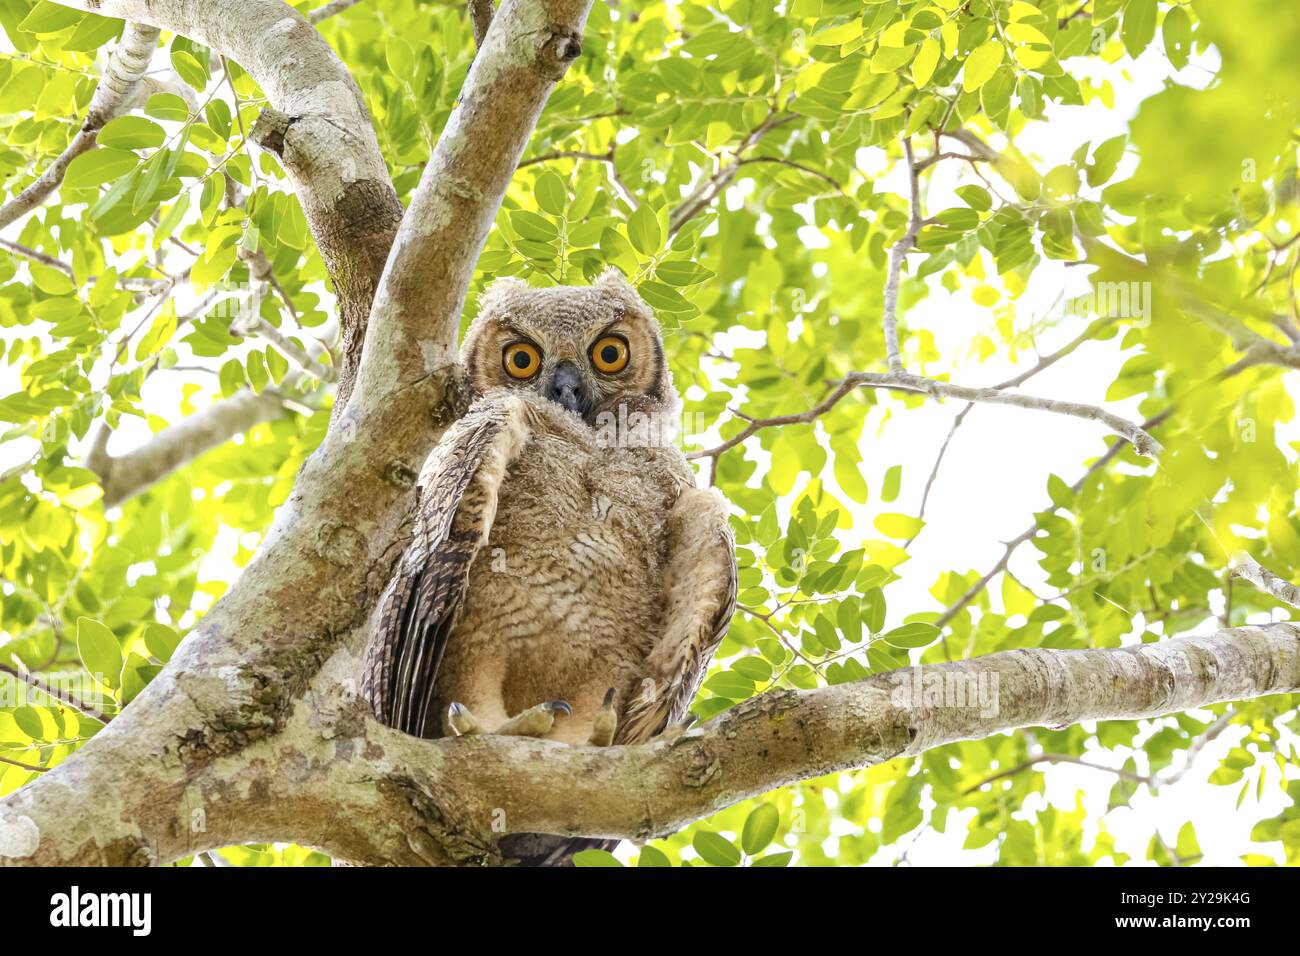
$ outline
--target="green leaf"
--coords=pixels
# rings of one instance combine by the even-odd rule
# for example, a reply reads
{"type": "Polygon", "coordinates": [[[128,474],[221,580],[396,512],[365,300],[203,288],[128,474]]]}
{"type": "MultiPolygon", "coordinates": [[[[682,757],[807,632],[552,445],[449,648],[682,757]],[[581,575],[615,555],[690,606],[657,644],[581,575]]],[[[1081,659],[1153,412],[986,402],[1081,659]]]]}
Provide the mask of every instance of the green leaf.
{"type": "Polygon", "coordinates": [[[18,727],[23,733],[34,740],[45,740],[45,733],[44,724],[39,713],[34,706],[21,706],[13,709],[10,713],[18,727]]]}
{"type": "Polygon", "coordinates": [[[1126,50],[1131,57],[1137,57],[1153,39],[1157,14],[1157,0],[1128,0],[1123,15],[1122,38],[1126,50]]]}
{"type": "Polygon", "coordinates": [[[671,868],[671,861],[663,852],[652,846],[647,845],[640,848],[637,865],[638,868],[671,868]]]}
{"type": "Polygon", "coordinates": [[[39,0],[19,24],[19,29],[34,34],[50,34],[59,32],[79,22],[87,15],[83,12],[44,0],[39,0]]]}
{"type": "Polygon", "coordinates": [[[135,152],[99,146],[74,158],[69,165],[64,177],[64,188],[94,187],[116,180],[135,169],[139,163],[139,159],[135,152]]]}
{"type": "Polygon", "coordinates": [[[206,88],[210,75],[207,66],[191,53],[185,50],[172,49],[171,58],[173,67],[180,76],[188,85],[201,92],[206,88]]]}
{"type": "Polygon", "coordinates": [[[81,617],[78,621],[78,631],[77,644],[79,657],[86,671],[101,683],[113,689],[120,687],[120,677],[123,665],[122,647],[113,632],[102,623],[87,617],[81,617]]]}
{"type": "Polygon", "coordinates": [[[917,622],[913,622],[899,627],[883,634],[883,640],[896,647],[905,648],[916,648],[925,647],[933,643],[938,637],[940,632],[938,628],[932,624],[917,622]]]}
{"type": "Polygon", "coordinates": [[[154,148],[161,146],[165,139],[165,132],[159,125],[143,116],[127,115],[112,120],[104,126],[98,135],[97,142],[103,146],[126,150],[154,148]]]}
{"type": "Polygon", "coordinates": [[[185,100],[177,94],[164,92],[151,94],[146,104],[145,111],[149,116],[168,121],[182,122],[189,118],[189,107],[185,100]]]}
{"type": "Polygon", "coordinates": [[[940,43],[932,36],[928,36],[922,43],[919,50],[912,62],[911,69],[913,83],[919,88],[925,86],[933,75],[940,58],[940,43]]]}
{"type": "Polygon", "coordinates": [[[980,186],[972,184],[959,187],[956,191],[957,195],[972,208],[978,211],[988,211],[992,205],[992,198],[987,189],[980,186]]]}
{"type": "Polygon", "coordinates": [[[908,539],[916,535],[924,526],[924,521],[918,518],[898,513],[885,513],[877,516],[874,522],[876,528],[889,537],[898,540],[908,539]]]}
{"type": "Polygon", "coordinates": [[[657,253],[662,245],[662,236],[658,216],[648,204],[642,204],[629,217],[627,225],[628,237],[636,251],[647,256],[657,253]]]}
{"type": "Polygon", "coordinates": [[[733,843],[716,833],[699,829],[694,835],[692,845],[701,858],[711,865],[719,867],[734,867],[740,864],[741,858],[741,852],[733,843]]]}
{"type": "Polygon", "coordinates": [[[623,864],[611,853],[605,850],[597,848],[591,848],[577,852],[573,857],[573,864],[578,867],[603,867],[622,868],[623,864]]]}
{"type": "Polygon", "coordinates": [[[567,188],[562,178],[552,170],[546,170],[538,177],[535,187],[535,195],[542,210],[554,216],[560,216],[564,213],[567,202],[567,188]]]}
{"type": "Polygon", "coordinates": [[[1177,69],[1181,69],[1187,65],[1190,56],[1192,27],[1191,20],[1183,6],[1173,6],[1167,10],[1162,27],[1162,36],[1166,54],[1171,64],[1177,69]]]}
{"type": "Polygon", "coordinates": [[[763,803],[753,809],[745,821],[741,836],[741,846],[745,854],[752,856],[762,851],[772,842],[780,823],[780,815],[775,806],[769,803],[763,803]]]}
{"type": "Polygon", "coordinates": [[[180,641],[180,637],[174,629],[158,622],[151,622],[145,627],[144,640],[147,648],[153,657],[164,663],[169,661],[180,641]]]}
{"type": "Polygon", "coordinates": [[[986,42],[974,50],[966,60],[963,70],[963,90],[968,93],[978,90],[993,76],[1004,57],[1004,50],[1000,41],[994,39],[986,42]]]}

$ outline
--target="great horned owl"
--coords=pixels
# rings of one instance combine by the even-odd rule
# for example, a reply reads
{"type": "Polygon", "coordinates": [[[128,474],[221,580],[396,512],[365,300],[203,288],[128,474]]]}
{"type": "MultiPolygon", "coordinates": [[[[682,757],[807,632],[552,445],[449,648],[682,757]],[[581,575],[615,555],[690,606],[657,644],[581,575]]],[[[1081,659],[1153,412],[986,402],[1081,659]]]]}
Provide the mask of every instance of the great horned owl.
{"type": "MultiPolygon", "coordinates": [[[[642,743],[683,718],[734,610],[737,568],[725,501],[713,490],[696,488],[692,471],[670,436],[680,408],[653,313],[616,271],[588,287],[531,288],[517,280],[499,280],[486,291],[461,349],[473,400],[468,413],[448,431],[423,468],[415,536],[383,598],[367,657],[364,691],[379,720],[423,738],[478,733],[524,734],[575,744],[642,743]]],[[[579,844],[559,838],[536,838],[516,853],[528,862],[562,862],[579,844]]]]}

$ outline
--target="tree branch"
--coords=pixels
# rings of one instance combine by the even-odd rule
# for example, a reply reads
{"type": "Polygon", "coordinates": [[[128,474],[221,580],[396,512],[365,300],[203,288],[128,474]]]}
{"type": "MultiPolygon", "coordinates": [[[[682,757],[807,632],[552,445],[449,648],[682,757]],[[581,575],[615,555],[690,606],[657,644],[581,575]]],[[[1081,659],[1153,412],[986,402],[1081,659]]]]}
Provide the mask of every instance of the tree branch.
{"type": "Polygon", "coordinates": [[[0,229],[4,228],[42,203],[61,184],[71,161],[94,146],[99,132],[107,122],[129,109],[137,86],[151,60],[160,31],[155,27],[133,22],[128,22],[104,69],[103,74],[91,100],[83,125],[63,151],[34,182],[0,208],[0,229]]]}
{"type": "Polygon", "coordinates": [[[308,17],[313,26],[358,4],[362,0],[331,0],[333,1],[311,11],[308,17]]]}
{"type": "Polygon", "coordinates": [[[910,136],[903,140],[910,196],[908,224],[903,235],[891,249],[884,295],[883,312],[883,327],[890,373],[900,373],[904,372],[897,326],[897,306],[902,264],[915,242],[921,226],[919,187],[919,172],[914,159],[910,136]]]}
{"type": "Polygon", "coordinates": [[[1231,572],[1232,576],[1247,580],[1279,601],[1295,609],[1300,611],[1300,588],[1264,568],[1248,555],[1242,555],[1231,572]]]}
{"type": "Polygon", "coordinates": [[[497,11],[490,30],[471,67],[459,105],[452,114],[425,169],[395,241],[374,302],[365,344],[365,360],[357,376],[358,415],[383,405],[415,383],[455,364],[457,328],[470,277],[498,208],[549,93],[581,51],[581,33],[592,0],[551,0],[542,4],[507,0],[497,11]]]}
{"type": "MultiPolygon", "coordinates": [[[[223,761],[197,761],[177,740],[174,726],[154,718],[126,732],[121,718],[65,763],[0,801],[0,826],[33,835],[28,846],[0,863],[35,864],[158,863],[234,843],[289,839],[358,863],[501,863],[495,844],[501,832],[535,832],[643,840],[667,835],[729,805],[797,781],[922,753],[934,747],[1032,726],[1061,728],[1080,721],[1152,718],[1227,701],[1300,690],[1300,626],[1273,623],[1114,649],[1006,651],[955,663],[906,668],[812,691],[772,690],[695,729],[635,746],[596,748],[493,735],[424,741],[393,731],[368,718],[360,700],[336,696],[338,683],[317,684],[276,735],[247,743],[223,761]],[[190,766],[145,755],[158,748],[184,755],[190,766]],[[87,805],[82,794],[103,795],[87,805]]],[[[214,689],[193,683],[194,699],[170,697],[167,709],[202,709],[214,689]]],[[[206,747],[245,730],[205,723],[206,747]]],[[[144,693],[158,703],[152,684],[144,693]]]]}
{"type": "Polygon", "coordinates": [[[261,87],[270,101],[250,133],[255,143],[276,155],[285,166],[336,291],[343,344],[339,372],[339,404],[346,400],[354,378],[374,291],[403,211],[392,185],[360,89],[331,48],[303,15],[279,0],[225,0],[219,3],[188,0],[57,0],[63,5],[172,31],[198,41],[239,64],[261,87]]]}
{"type": "Polygon", "coordinates": [[[82,702],[70,693],[64,692],[42,680],[31,672],[24,672],[5,664],[0,664],[0,672],[8,675],[17,680],[21,681],[47,697],[75,710],[106,725],[112,718],[99,709],[90,704],[82,702]]]}
{"type": "Polygon", "coordinates": [[[688,458],[716,457],[736,446],[764,428],[811,422],[831,409],[849,394],[859,388],[879,388],[922,393],[933,399],[956,398],[972,403],[998,404],[1049,412],[1103,423],[1130,443],[1140,455],[1155,456],[1162,450],[1161,446],[1144,428],[1098,406],[1003,391],[998,387],[972,388],[904,372],[884,373],[850,372],[826,399],[804,412],[761,419],[750,419],[747,428],[714,448],[687,453],[688,458]]]}
{"type": "Polygon", "coordinates": [[[735,150],[733,161],[719,166],[714,173],[700,181],[682,201],[671,210],[669,218],[669,239],[675,236],[687,222],[709,206],[716,198],[730,186],[744,165],[742,161],[746,153],[755,146],[771,131],[799,118],[798,114],[792,113],[782,114],[779,109],[773,108],[765,119],[748,134],[735,150]]]}
{"type": "Polygon", "coordinates": [[[85,465],[100,476],[104,492],[104,507],[112,507],[141,492],[178,468],[258,424],[279,417],[284,411],[284,396],[273,388],[258,393],[244,390],[213,404],[162,430],[141,446],[120,456],[109,456],[101,441],[96,440],[86,458],[85,465]]]}

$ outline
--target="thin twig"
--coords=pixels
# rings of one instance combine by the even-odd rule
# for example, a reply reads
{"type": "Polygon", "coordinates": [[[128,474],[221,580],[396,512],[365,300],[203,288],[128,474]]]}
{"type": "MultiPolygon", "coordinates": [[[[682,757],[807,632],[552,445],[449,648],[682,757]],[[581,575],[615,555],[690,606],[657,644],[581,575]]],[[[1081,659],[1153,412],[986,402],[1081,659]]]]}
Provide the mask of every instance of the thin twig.
{"type": "Polygon", "coordinates": [[[313,24],[317,24],[358,4],[362,0],[331,0],[333,1],[313,10],[308,15],[308,20],[313,24]]]}
{"type": "Polygon", "coordinates": [[[857,388],[879,388],[920,393],[933,399],[956,398],[973,403],[997,404],[1049,412],[1103,423],[1130,442],[1139,454],[1150,456],[1159,454],[1163,448],[1144,428],[1098,406],[1003,391],[996,388],[975,388],[937,380],[903,371],[885,373],[849,372],[826,399],[804,412],[761,419],[752,419],[741,432],[713,448],[687,453],[688,458],[715,457],[740,444],[762,429],[792,424],[808,423],[828,411],[857,388]]]}
{"type": "Polygon", "coordinates": [[[1248,555],[1243,554],[1238,559],[1230,574],[1250,582],[1279,601],[1295,609],[1300,610],[1300,588],[1275,574],[1262,566],[1248,555]]]}
{"type": "Polygon", "coordinates": [[[80,701],[71,695],[62,692],[43,681],[31,672],[23,672],[9,665],[0,663],[0,672],[7,674],[15,679],[23,682],[48,697],[74,709],[87,716],[107,724],[112,718],[92,705],[80,701]]]}
{"type": "Polygon", "coordinates": [[[884,296],[883,313],[884,334],[890,372],[901,373],[903,369],[897,324],[897,306],[902,264],[907,254],[915,244],[921,225],[919,190],[919,174],[914,159],[910,137],[905,137],[903,143],[909,180],[910,201],[908,225],[903,235],[895,244],[891,250],[884,296]]]}

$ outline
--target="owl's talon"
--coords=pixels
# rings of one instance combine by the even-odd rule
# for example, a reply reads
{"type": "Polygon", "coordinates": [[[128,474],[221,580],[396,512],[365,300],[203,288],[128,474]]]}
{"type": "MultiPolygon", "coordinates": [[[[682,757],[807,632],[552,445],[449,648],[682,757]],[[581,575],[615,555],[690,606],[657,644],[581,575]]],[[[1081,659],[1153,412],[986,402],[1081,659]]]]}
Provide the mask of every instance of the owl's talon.
{"type": "Polygon", "coordinates": [[[448,709],[448,723],[453,731],[457,736],[483,733],[484,729],[467,707],[459,702],[452,702],[448,709]]]}
{"type": "Polygon", "coordinates": [[[617,726],[617,713],[614,706],[615,694],[615,688],[609,688],[603,700],[602,705],[595,718],[591,735],[588,742],[591,746],[608,746],[612,744],[617,726]]]}
{"type": "Polygon", "coordinates": [[[566,700],[551,700],[534,706],[520,713],[496,729],[496,734],[541,737],[549,733],[552,728],[557,715],[569,716],[573,711],[566,700]]]}
{"type": "Polygon", "coordinates": [[[657,692],[657,686],[656,681],[652,678],[646,677],[640,683],[636,699],[639,703],[648,703],[653,701],[657,692]]]}

